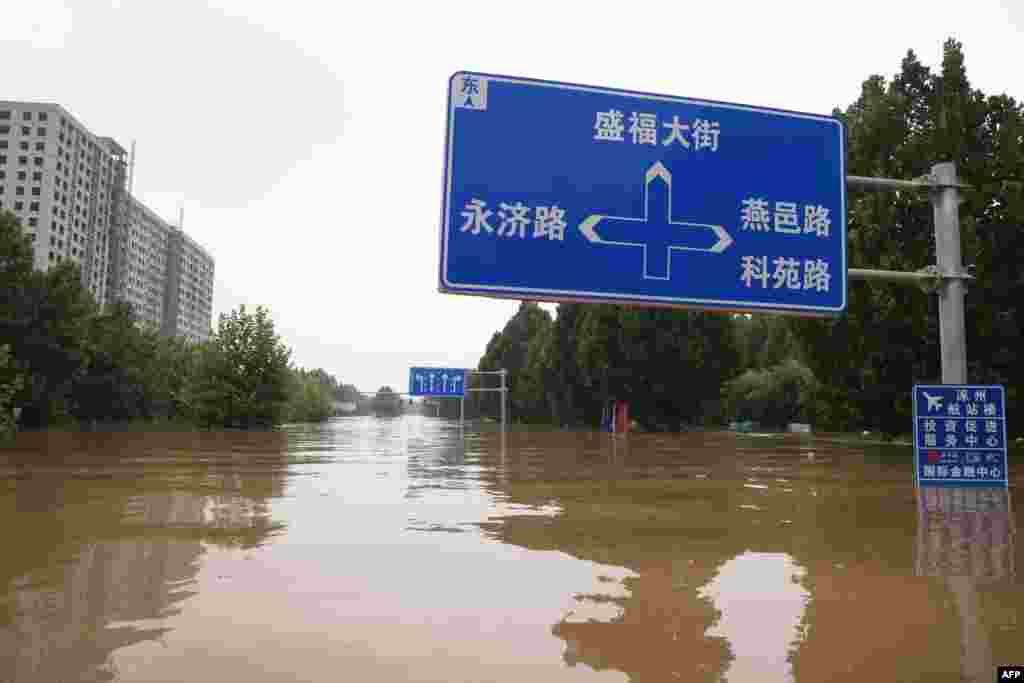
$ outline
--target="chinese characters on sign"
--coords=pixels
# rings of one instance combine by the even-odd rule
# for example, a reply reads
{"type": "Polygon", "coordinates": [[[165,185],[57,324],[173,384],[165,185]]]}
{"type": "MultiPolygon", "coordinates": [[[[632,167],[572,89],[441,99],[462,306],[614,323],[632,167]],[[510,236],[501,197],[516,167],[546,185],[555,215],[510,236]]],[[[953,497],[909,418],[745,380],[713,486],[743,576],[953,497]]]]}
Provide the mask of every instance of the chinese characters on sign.
{"type": "Polygon", "coordinates": [[[775,202],[774,212],[770,212],[768,200],[761,198],[747,198],[742,201],[741,219],[741,230],[759,232],[775,232],[794,235],[811,234],[824,238],[829,237],[831,224],[830,209],[819,205],[805,205],[803,213],[804,221],[802,227],[799,220],[798,206],[796,202],[775,202]]]}
{"type": "Polygon", "coordinates": [[[546,237],[550,240],[564,241],[566,225],[565,211],[557,206],[537,206],[531,216],[531,208],[519,202],[512,204],[503,202],[499,203],[497,213],[488,207],[488,203],[479,199],[472,199],[465,207],[461,214],[465,221],[461,227],[461,232],[467,232],[478,236],[482,231],[504,237],[525,239],[530,229],[532,238],[542,238],[546,237]]]}
{"type": "Polygon", "coordinates": [[[625,142],[627,132],[632,144],[640,144],[668,146],[677,145],[687,149],[717,151],[719,146],[720,122],[698,118],[690,122],[681,122],[678,115],[673,115],[671,122],[662,123],[659,128],[657,116],[651,113],[634,112],[630,114],[627,127],[623,111],[611,109],[607,111],[596,113],[593,139],[603,141],[625,142]]]}
{"type": "Polygon", "coordinates": [[[847,308],[845,132],[841,121],[834,117],[688,98],[459,71],[449,81],[438,287],[442,292],[521,299],[690,307],[702,309],[774,311],[804,315],[834,315],[847,308]]]}
{"type": "Polygon", "coordinates": [[[976,386],[934,385],[915,387],[915,450],[917,454],[918,480],[922,483],[1006,482],[1007,478],[1006,422],[1004,392],[1001,386],[976,386]]]}
{"type": "Polygon", "coordinates": [[[742,272],[740,278],[746,287],[752,287],[758,281],[762,288],[768,288],[770,280],[773,288],[785,288],[795,290],[820,291],[828,291],[831,277],[828,263],[821,259],[807,259],[801,260],[796,258],[778,257],[770,261],[774,269],[768,267],[769,260],[767,256],[742,256],[741,261],[742,272]]]}

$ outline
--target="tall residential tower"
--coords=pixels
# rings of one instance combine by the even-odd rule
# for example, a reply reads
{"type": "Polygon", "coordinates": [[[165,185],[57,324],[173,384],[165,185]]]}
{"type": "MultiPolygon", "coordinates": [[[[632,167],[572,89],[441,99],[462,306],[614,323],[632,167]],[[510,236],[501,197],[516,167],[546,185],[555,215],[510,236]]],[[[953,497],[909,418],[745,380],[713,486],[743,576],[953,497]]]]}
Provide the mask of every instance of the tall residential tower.
{"type": "Polygon", "coordinates": [[[111,138],[95,136],[59,104],[0,101],[0,209],[13,211],[33,241],[35,269],[44,270],[67,259],[80,265],[83,282],[101,307],[117,299],[129,302],[141,321],[167,333],[197,340],[207,339],[211,325],[214,258],[178,228],[169,224],[131,195],[127,184],[128,162],[126,151],[111,138]]]}

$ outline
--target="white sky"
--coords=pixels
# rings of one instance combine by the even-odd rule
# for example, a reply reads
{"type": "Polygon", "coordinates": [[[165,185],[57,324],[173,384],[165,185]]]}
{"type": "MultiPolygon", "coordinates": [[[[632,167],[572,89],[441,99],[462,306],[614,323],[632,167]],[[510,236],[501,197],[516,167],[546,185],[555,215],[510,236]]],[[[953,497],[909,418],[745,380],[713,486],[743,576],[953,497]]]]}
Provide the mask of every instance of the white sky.
{"type": "Polygon", "coordinates": [[[616,3],[586,2],[419,3],[226,0],[215,2],[5,0],[0,21],[1,99],[58,101],[95,133],[138,145],[134,194],[167,219],[176,220],[180,202],[185,204],[185,231],[213,252],[217,264],[213,317],[242,303],[268,306],[298,365],[325,369],[364,390],[406,386],[409,365],[475,366],[489,338],[517,308],[518,302],[440,295],[436,290],[446,87],[449,75],[464,69],[823,113],[851,104],[868,74],[895,74],[908,47],[931,67],[938,67],[943,39],[952,35],[963,42],[971,84],[987,93],[1024,97],[1024,2],[1017,0],[840,3],[817,0],[616,3]]]}

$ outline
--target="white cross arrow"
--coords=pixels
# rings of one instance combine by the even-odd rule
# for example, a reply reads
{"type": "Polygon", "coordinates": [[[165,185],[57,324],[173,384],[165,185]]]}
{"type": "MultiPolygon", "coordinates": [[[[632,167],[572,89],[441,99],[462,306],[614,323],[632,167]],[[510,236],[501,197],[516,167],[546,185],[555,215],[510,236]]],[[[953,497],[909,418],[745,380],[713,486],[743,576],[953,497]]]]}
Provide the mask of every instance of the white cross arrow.
{"type": "Polygon", "coordinates": [[[588,216],[578,227],[590,243],[643,248],[644,279],[670,280],[671,275],[671,250],[721,253],[732,244],[733,240],[723,226],[672,220],[672,184],[671,173],[659,160],[646,171],[644,194],[644,214],[642,218],[595,215],[588,216]],[[665,207],[665,221],[657,215],[651,216],[652,190],[657,199],[661,199],[660,205],[665,207]],[[600,223],[603,237],[596,229],[600,223]],[[693,246],[694,241],[703,246],[693,246]],[[711,245],[712,238],[718,241],[711,245]],[[656,183],[657,178],[664,183],[656,183]]]}

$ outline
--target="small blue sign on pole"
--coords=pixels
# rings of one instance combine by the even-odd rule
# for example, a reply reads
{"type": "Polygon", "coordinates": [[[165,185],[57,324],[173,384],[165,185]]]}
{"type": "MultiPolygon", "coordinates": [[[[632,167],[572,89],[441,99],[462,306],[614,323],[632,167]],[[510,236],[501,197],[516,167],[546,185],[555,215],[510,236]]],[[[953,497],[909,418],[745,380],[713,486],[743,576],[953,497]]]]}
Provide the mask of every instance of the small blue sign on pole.
{"type": "Polygon", "coordinates": [[[463,369],[449,368],[430,368],[414,367],[410,369],[409,396],[463,397],[465,393],[466,375],[467,371],[463,369]]]}
{"type": "Polygon", "coordinates": [[[916,476],[918,485],[937,484],[974,485],[1008,485],[1008,470],[1005,390],[999,385],[915,385],[913,393],[916,476]]]}
{"type": "Polygon", "coordinates": [[[441,292],[533,300],[586,301],[818,315],[841,314],[847,301],[845,132],[837,118],[740,105],[459,71],[450,79],[441,235],[439,286],[441,292]]]}

